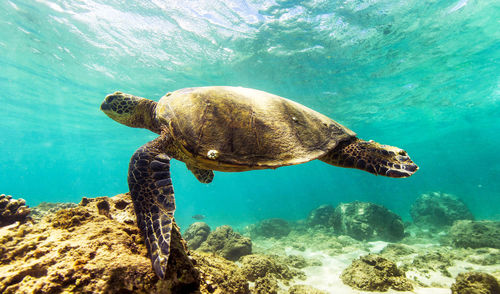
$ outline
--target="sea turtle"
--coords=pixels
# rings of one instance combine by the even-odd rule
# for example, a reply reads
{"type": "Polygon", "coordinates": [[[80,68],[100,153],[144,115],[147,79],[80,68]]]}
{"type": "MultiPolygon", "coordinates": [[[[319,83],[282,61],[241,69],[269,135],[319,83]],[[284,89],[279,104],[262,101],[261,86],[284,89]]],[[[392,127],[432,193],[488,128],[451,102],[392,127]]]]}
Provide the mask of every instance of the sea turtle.
{"type": "Polygon", "coordinates": [[[107,96],[101,106],[101,110],[111,118],[127,126],[146,129],[159,134],[158,138],[145,144],[134,153],[129,164],[128,182],[136,213],[138,225],[144,235],[154,270],[160,278],[164,278],[170,250],[170,235],[175,207],[174,196],[169,167],[171,157],[182,161],[201,183],[210,183],[214,176],[213,171],[236,172],[260,169],[274,169],[282,166],[295,165],[317,159],[335,166],[361,169],[377,175],[392,177],[409,177],[419,169],[402,149],[359,139],[354,132],[318,112],[290,100],[258,90],[239,87],[213,86],[181,89],[167,94],[157,102],[117,91],[107,96]]]}

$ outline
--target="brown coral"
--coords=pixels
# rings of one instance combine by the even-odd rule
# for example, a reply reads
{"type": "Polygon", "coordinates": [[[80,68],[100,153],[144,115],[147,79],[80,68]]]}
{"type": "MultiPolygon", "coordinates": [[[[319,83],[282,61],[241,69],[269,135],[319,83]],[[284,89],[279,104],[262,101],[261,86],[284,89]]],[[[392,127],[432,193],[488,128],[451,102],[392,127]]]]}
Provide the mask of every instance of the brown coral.
{"type": "Polygon", "coordinates": [[[0,194],[0,227],[12,224],[18,221],[21,222],[25,222],[28,218],[30,212],[30,208],[26,204],[24,199],[13,199],[11,195],[0,194]]]}

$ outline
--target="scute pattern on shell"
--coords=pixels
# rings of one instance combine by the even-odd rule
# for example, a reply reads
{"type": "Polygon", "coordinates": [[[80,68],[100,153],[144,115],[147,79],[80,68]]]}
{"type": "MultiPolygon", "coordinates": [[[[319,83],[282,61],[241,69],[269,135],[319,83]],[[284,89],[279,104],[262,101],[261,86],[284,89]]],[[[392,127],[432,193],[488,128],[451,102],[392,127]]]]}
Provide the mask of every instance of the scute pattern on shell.
{"type": "Polygon", "coordinates": [[[355,133],[325,116],[296,102],[262,91],[237,87],[201,87],[199,88],[182,89],[163,97],[158,103],[156,110],[157,118],[174,140],[177,147],[190,164],[209,170],[230,171],[239,171],[266,168],[273,168],[307,162],[322,156],[340,142],[354,137],[355,133]]]}

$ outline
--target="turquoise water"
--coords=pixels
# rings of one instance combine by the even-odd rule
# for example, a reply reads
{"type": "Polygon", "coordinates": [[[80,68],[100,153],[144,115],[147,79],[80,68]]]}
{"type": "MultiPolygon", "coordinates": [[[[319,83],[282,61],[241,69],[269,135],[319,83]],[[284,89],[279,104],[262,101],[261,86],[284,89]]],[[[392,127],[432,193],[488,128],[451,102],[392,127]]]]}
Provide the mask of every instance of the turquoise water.
{"type": "Polygon", "coordinates": [[[203,214],[210,225],[244,225],[264,218],[279,217],[291,220],[304,218],[310,210],[321,204],[361,200],[382,204],[409,220],[409,207],[420,194],[431,191],[452,193],[462,198],[478,218],[500,218],[500,156],[498,152],[500,127],[500,5],[498,1],[326,1],[229,1],[56,1],[39,0],[35,1],[5,1],[0,4],[0,192],[23,198],[32,206],[44,201],[79,201],[82,196],[114,195],[128,190],[126,179],[129,158],[137,148],[156,136],[145,130],[128,128],[111,120],[98,109],[105,95],[118,90],[157,100],[167,92],[186,87],[214,85],[241,86],[260,89],[292,99],[327,115],[357,132],[360,137],[404,148],[421,169],[408,180],[377,177],[362,171],[339,168],[316,162],[269,171],[238,173],[216,173],[214,183],[201,185],[180,162],[173,163],[173,179],[177,203],[176,219],[183,229],[193,221],[192,215],[203,214]]]}

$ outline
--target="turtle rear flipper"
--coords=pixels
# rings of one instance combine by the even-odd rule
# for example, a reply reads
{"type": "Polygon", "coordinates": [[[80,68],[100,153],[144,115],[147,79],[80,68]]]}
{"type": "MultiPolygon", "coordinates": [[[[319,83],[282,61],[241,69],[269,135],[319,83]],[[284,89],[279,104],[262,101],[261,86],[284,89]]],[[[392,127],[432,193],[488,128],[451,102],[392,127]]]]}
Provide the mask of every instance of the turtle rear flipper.
{"type": "Polygon", "coordinates": [[[159,150],[155,147],[155,140],[144,145],[137,150],[132,157],[129,166],[128,182],[131,195],[134,205],[138,225],[145,239],[147,248],[152,262],[152,265],[158,277],[164,280],[170,251],[170,245],[173,217],[175,209],[175,202],[173,188],[170,175],[170,157],[159,150]]]}
{"type": "Polygon", "coordinates": [[[373,174],[396,178],[402,178],[409,177],[417,171],[418,167],[410,158],[404,150],[393,146],[383,145],[373,141],[366,141],[356,138],[340,143],[338,146],[319,159],[329,164],[342,167],[359,169],[364,170],[373,174]]]}
{"type": "Polygon", "coordinates": [[[212,170],[202,169],[197,168],[190,165],[186,164],[187,167],[193,174],[199,182],[204,183],[206,184],[211,183],[214,177],[214,173],[212,170]]]}

